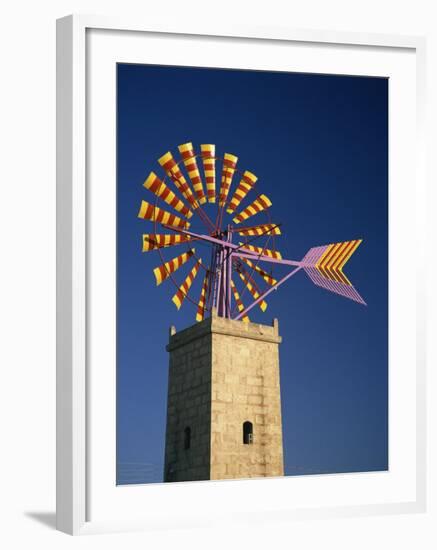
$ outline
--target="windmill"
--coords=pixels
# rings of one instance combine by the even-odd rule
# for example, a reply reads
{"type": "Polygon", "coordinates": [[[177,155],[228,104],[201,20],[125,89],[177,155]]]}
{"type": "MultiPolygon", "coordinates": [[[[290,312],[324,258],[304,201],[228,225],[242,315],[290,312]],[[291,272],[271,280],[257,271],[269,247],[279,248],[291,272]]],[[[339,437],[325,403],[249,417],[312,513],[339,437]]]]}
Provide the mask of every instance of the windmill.
{"type": "Polygon", "coordinates": [[[271,199],[259,188],[257,176],[248,170],[239,170],[237,156],[227,153],[217,156],[214,144],[202,144],[197,154],[191,142],[179,146],[178,161],[169,151],[158,159],[159,175],[152,171],[143,183],[151,198],[142,201],[138,216],[153,223],[153,232],[142,235],[143,252],[157,251],[160,261],[153,271],[157,284],[174,285],[173,302],[178,310],[188,302],[194,303],[197,323],[179,332],[172,326],[167,349],[170,355],[169,366],[164,481],[179,481],[284,475],[279,360],[279,345],[282,340],[277,319],[269,326],[249,322],[249,314],[254,307],[266,311],[268,295],[300,271],[304,271],[315,285],[359,303],[366,304],[343,271],[344,266],[361,243],[359,239],[311,247],[301,260],[285,259],[275,244],[281,236],[281,224],[270,217],[271,199]],[[285,274],[277,276],[273,270],[280,267],[285,274]]]}
{"type": "Polygon", "coordinates": [[[142,185],[153,195],[152,199],[142,201],[138,217],[154,223],[153,233],[145,233],[142,237],[142,252],[158,251],[161,263],[153,270],[157,285],[169,280],[176,287],[172,299],[178,310],[186,302],[191,302],[196,307],[196,321],[203,321],[214,309],[220,317],[249,322],[249,313],[256,305],[264,312],[267,307],[266,297],[300,271],[304,271],[314,284],[339,295],[365,305],[365,302],[343,271],[345,265],[363,240],[358,239],[312,247],[301,260],[285,259],[276,247],[276,240],[281,234],[281,224],[271,219],[270,210],[272,203],[266,194],[258,190],[258,178],[251,171],[238,169],[238,156],[228,153],[218,156],[214,144],[202,144],[197,154],[191,142],[178,146],[179,158],[175,159],[170,151],[158,158],[161,175],[151,172],[142,185]],[[200,276],[201,285],[196,297],[192,295],[193,282],[200,276]],[[278,278],[274,273],[274,267],[286,267],[288,272],[278,278]],[[190,270],[181,278],[178,273],[185,273],[183,267],[190,270]]]}

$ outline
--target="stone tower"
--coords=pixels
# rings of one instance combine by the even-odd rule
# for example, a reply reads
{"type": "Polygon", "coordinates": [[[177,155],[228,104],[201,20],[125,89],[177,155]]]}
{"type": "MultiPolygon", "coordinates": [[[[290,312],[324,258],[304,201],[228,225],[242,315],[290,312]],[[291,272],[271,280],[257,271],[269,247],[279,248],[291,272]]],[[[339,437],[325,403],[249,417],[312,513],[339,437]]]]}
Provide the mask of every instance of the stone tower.
{"type": "Polygon", "coordinates": [[[178,333],[172,327],[167,348],[170,356],[164,476],[165,481],[209,480],[275,476],[283,476],[283,459],[279,367],[279,345],[281,341],[276,320],[269,326],[232,320],[220,317],[213,313],[212,317],[178,333]]]}

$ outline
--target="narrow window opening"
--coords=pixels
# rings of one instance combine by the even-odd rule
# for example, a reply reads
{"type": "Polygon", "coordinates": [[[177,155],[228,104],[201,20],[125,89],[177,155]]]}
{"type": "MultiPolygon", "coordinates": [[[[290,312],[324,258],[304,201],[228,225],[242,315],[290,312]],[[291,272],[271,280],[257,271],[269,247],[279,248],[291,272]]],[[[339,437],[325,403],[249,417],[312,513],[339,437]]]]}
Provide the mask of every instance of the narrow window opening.
{"type": "Polygon", "coordinates": [[[247,421],[243,423],[243,443],[246,444],[252,444],[253,442],[253,425],[251,422],[247,421]]]}
{"type": "Polygon", "coordinates": [[[184,449],[186,450],[190,449],[191,443],[191,429],[190,427],[186,427],[184,431],[184,449]]]}

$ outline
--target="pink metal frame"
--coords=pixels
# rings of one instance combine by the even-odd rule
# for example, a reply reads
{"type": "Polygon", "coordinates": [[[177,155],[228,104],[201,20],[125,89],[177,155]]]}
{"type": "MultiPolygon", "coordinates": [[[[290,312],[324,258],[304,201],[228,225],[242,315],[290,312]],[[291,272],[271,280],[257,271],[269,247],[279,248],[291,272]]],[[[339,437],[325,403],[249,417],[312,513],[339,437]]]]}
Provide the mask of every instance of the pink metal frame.
{"type": "MultiPolygon", "coordinates": [[[[240,230],[229,224],[225,230],[220,229],[226,204],[219,207],[215,225],[199,205],[197,212],[211,234],[201,234],[186,230],[164,225],[169,230],[190,236],[195,240],[202,240],[212,245],[211,263],[209,269],[202,265],[206,271],[208,279],[206,301],[206,309],[216,308],[218,315],[224,317],[238,320],[242,318],[254,307],[286,281],[303,269],[312,281],[316,285],[363,304],[366,304],[353,286],[323,277],[317,267],[317,262],[323,255],[329,245],[311,248],[301,261],[274,258],[242,247],[246,245],[237,245],[232,242],[233,233],[240,230]],[[242,311],[235,314],[232,308],[232,291],[231,287],[232,275],[232,269],[236,261],[241,258],[250,259],[257,265],[260,261],[287,266],[294,268],[274,284],[258,295],[251,304],[242,311]]],[[[270,240],[273,234],[271,229],[262,235],[255,235],[255,239],[264,235],[270,240]]],[[[250,275],[246,274],[255,289],[256,285],[250,275]]],[[[240,264],[236,269],[245,272],[240,264]]],[[[169,274],[174,284],[178,286],[171,274],[169,274]]],[[[267,244],[262,248],[262,252],[267,248],[267,244]]],[[[164,264],[161,250],[159,250],[161,258],[164,264]]]]}
{"type": "Polygon", "coordinates": [[[238,320],[245,316],[250,310],[258,304],[267,296],[302,269],[304,269],[315,284],[363,304],[366,304],[354,287],[323,278],[315,267],[316,260],[326,251],[326,246],[311,249],[301,261],[275,258],[247,250],[241,250],[244,245],[237,245],[232,242],[232,226],[228,225],[227,230],[214,237],[209,235],[196,233],[186,230],[174,228],[167,226],[167,228],[209,243],[213,245],[214,262],[210,274],[210,282],[214,287],[212,298],[212,306],[217,308],[218,315],[238,320]],[[233,260],[237,258],[246,258],[252,260],[277,264],[294,268],[260,295],[247,307],[236,315],[232,316],[231,299],[231,279],[233,260]]]}

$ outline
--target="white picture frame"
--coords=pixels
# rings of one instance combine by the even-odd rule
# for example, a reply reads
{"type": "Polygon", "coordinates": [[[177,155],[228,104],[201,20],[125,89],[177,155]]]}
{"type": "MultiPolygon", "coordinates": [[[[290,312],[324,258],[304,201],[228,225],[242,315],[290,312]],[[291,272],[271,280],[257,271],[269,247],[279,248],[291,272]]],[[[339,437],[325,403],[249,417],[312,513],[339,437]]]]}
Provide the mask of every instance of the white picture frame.
{"type": "MultiPolygon", "coordinates": [[[[177,24],[157,26],[137,21],[90,16],[75,15],[58,20],[57,25],[57,528],[67,533],[76,534],[137,528],[146,529],[161,523],[203,525],[210,522],[194,506],[194,500],[207,498],[212,490],[217,496],[214,512],[217,521],[239,521],[242,517],[226,506],[227,499],[243,503],[254,496],[254,482],[172,484],[155,486],[146,494],[134,496],[131,487],[106,493],[103,484],[94,483],[96,458],[90,450],[97,430],[89,428],[97,415],[90,415],[98,390],[100,406],[113,413],[110,402],[114,400],[114,384],[94,377],[90,370],[95,351],[90,333],[90,306],[93,288],[90,255],[95,251],[90,240],[89,230],[93,223],[93,190],[89,184],[95,168],[90,161],[91,138],[87,132],[88,119],[93,105],[89,87],[98,59],[87,57],[103,48],[101,43],[91,38],[94,31],[106,33],[105,54],[110,64],[117,55],[131,56],[141,37],[148,37],[168,45],[164,49],[166,60],[176,56],[172,40],[223,40],[230,52],[234,44],[244,44],[248,56],[253,47],[297,46],[320,48],[336,47],[338,57],[350,50],[363,51],[363,59],[368,52],[381,56],[386,52],[414,56],[414,76],[410,69],[407,84],[414,93],[414,117],[408,123],[414,125],[411,140],[398,147],[415,147],[416,154],[409,154],[407,173],[413,177],[411,192],[416,201],[414,235],[407,236],[416,247],[416,283],[407,306],[413,313],[409,325],[398,326],[399,335],[414,329],[415,342],[407,354],[397,349],[398,357],[414,358],[413,377],[394,388],[391,397],[395,403],[409,402],[414,409],[410,435],[414,440],[414,449],[409,449],[410,463],[403,466],[410,477],[409,487],[402,487],[404,492],[373,502],[371,494],[367,500],[343,501],[319,500],[313,505],[286,504],[280,495],[283,479],[266,480],[262,490],[278,496],[278,506],[265,508],[260,504],[250,512],[256,521],[256,509],[264,519],[314,517],[424,511],[426,498],[425,430],[426,418],[425,387],[425,251],[418,237],[424,232],[425,192],[423,129],[424,109],[425,40],[417,37],[246,27],[212,28],[179,28],[177,24]],[[112,499],[120,501],[120,505],[90,515],[90,508],[96,503],[112,499]],[[194,507],[179,519],[175,513],[180,499],[188,499],[194,507]],[[118,53],[115,34],[129,36],[125,51],[118,53]],[[169,499],[175,503],[175,509],[162,513],[169,499]],[[150,511],[144,510],[144,503],[149,503],[150,511]]],[[[333,476],[312,476],[310,494],[316,485],[325,485],[328,493],[338,482],[352,483],[351,474],[333,476]]],[[[110,470],[113,457],[108,454],[97,457],[102,471],[110,470]]],[[[399,200],[390,212],[401,221],[405,202],[399,200]]],[[[98,442],[102,450],[113,441],[114,426],[109,440],[98,442]]],[[[383,484],[381,478],[369,480],[370,485],[383,484]]],[[[97,81],[107,85],[103,70],[97,81]]],[[[110,131],[106,147],[114,146],[110,131]]],[[[404,64],[393,60],[401,73],[404,64]]],[[[307,483],[296,478],[295,484],[307,483]]],[[[329,58],[324,69],[329,72],[329,58]]],[[[106,205],[112,212],[114,203],[106,205]]],[[[107,162],[114,168],[113,158],[107,162]]]]}

